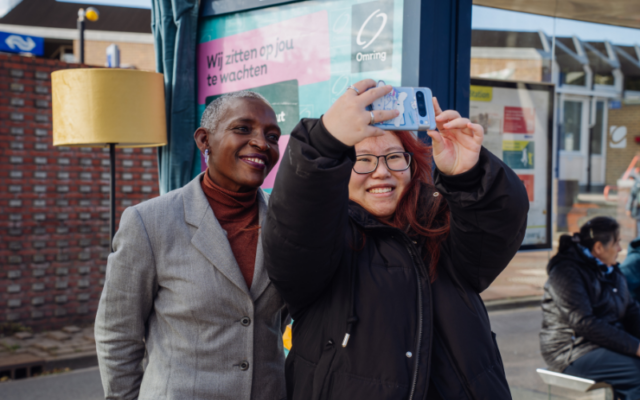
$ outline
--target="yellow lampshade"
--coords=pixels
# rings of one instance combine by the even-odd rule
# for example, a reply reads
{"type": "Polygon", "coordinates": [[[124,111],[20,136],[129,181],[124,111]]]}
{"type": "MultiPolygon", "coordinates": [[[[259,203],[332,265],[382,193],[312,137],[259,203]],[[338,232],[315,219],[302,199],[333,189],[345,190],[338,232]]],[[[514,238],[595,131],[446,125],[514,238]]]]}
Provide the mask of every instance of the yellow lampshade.
{"type": "Polygon", "coordinates": [[[106,69],[71,69],[58,71],[51,74],[52,82],[53,146],[101,147],[113,143],[118,147],[145,147],[162,146],[167,144],[163,75],[158,73],[132,70],[104,68],[106,69]]]}

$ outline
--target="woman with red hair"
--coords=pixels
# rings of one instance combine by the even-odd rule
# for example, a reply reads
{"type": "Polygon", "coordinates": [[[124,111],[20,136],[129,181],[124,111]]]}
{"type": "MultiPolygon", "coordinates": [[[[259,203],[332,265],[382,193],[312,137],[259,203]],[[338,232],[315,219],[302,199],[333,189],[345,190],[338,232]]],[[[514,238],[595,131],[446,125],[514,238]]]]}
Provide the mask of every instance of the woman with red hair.
{"type": "Polygon", "coordinates": [[[320,119],[304,119],[295,127],[277,176],[264,229],[265,264],[271,280],[284,299],[293,318],[293,345],[285,364],[288,399],[298,400],[343,399],[389,400],[394,399],[511,399],[500,356],[480,294],[512,259],[524,236],[529,201],[524,186],[513,171],[482,147],[483,129],[451,110],[442,112],[435,101],[438,131],[429,131],[433,144],[431,149],[408,132],[387,132],[369,124],[397,117],[397,111],[366,111],[366,106],[392,89],[388,86],[375,88],[372,79],[355,83],[320,119]],[[431,177],[432,156],[437,168],[431,177]]]}

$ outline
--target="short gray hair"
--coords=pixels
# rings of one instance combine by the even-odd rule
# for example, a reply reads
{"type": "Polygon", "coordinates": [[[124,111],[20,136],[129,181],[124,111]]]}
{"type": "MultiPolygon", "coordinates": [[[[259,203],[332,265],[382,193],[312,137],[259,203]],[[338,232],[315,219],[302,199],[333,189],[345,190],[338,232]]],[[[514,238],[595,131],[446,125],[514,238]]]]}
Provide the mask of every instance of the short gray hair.
{"type": "Polygon", "coordinates": [[[225,94],[212,101],[206,108],[202,115],[200,126],[204,128],[211,133],[215,130],[220,119],[228,107],[229,103],[232,99],[242,99],[246,98],[253,99],[257,99],[262,101],[271,108],[272,108],[271,104],[261,95],[255,92],[249,91],[240,91],[236,92],[225,94]]]}

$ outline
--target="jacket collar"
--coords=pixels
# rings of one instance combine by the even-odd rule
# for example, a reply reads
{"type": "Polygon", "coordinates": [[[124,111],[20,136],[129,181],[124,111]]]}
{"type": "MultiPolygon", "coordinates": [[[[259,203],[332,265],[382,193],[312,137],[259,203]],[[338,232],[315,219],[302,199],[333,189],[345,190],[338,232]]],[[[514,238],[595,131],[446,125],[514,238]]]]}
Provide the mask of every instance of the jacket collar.
{"type": "MultiPolygon", "coordinates": [[[[216,268],[232,283],[256,301],[269,285],[269,280],[264,265],[264,255],[262,247],[262,237],[260,233],[256,253],[256,258],[254,274],[251,291],[247,286],[231,248],[225,232],[215,217],[201,186],[201,181],[203,177],[204,171],[186,185],[183,189],[183,200],[185,215],[185,221],[197,229],[191,241],[192,245],[205,256],[210,263],[216,268]]],[[[259,189],[258,194],[259,220],[262,225],[267,212],[268,195],[259,189]]]]}
{"type": "MultiPolygon", "coordinates": [[[[356,224],[365,229],[385,228],[390,229],[396,229],[380,221],[359,204],[353,201],[349,200],[348,212],[350,217],[356,224]]],[[[420,207],[428,207],[433,198],[433,194],[436,190],[434,186],[430,185],[422,185],[420,189],[420,197],[419,199],[420,207]]]]}
{"type": "MultiPolygon", "coordinates": [[[[567,261],[580,264],[582,266],[586,269],[594,272],[599,279],[604,279],[603,272],[607,271],[607,266],[601,267],[596,261],[594,257],[587,256],[576,243],[573,243],[552,257],[547,267],[547,273],[550,274],[552,270],[567,261]]],[[[617,263],[613,266],[614,272],[619,271],[619,264],[617,263]]]]}

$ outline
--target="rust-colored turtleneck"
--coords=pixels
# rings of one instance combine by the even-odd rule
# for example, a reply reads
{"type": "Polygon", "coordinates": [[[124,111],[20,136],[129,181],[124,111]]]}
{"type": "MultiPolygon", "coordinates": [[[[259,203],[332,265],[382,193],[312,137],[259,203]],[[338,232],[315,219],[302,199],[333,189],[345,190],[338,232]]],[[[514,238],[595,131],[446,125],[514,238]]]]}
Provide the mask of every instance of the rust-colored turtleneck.
{"type": "Polygon", "coordinates": [[[256,252],[259,234],[259,211],[257,199],[257,189],[246,193],[233,192],[220,187],[213,182],[207,171],[202,182],[202,188],[217,220],[225,231],[232,250],[248,288],[251,288],[254,273],[256,252]]]}

